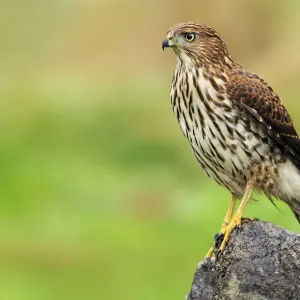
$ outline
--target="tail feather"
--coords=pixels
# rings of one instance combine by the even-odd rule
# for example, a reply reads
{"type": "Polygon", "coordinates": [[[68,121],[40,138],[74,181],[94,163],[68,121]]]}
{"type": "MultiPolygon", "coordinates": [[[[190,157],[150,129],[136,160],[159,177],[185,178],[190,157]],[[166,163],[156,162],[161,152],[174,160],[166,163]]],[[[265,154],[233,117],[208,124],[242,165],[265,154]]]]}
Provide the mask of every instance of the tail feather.
{"type": "Polygon", "coordinates": [[[287,160],[285,163],[280,165],[278,169],[279,173],[279,179],[277,182],[277,190],[278,194],[276,196],[287,203],[290,207],[298,221],[300,224],[300,171],[296,165],[291,160],[287,160]]]}
{"type": "Polygon", "coordinates": [[[292,198],[292,205],[291,203],[290,207],[299,223],[300,223],[300,200],[299,200],[292,198]]]}

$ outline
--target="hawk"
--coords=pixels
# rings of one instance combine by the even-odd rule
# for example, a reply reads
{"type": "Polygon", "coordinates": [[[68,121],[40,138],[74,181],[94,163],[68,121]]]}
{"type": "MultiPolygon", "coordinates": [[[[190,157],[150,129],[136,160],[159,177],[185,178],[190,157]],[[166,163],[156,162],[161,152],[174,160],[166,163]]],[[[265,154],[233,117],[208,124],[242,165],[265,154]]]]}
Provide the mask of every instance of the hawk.
{"type": "MultiPolygon", "coordinates": [[[[206,25],[188,22],[175,25],[169,30],[162,44],[163,49],[167,47],[172,48],[176,56],[177,62],[173,77],[170,95],[174,114],[200,165],[209,177],[213,178],[218,184],[227,188],[231,194],[231,200],[220,233],[224,237],[219,251],[223,252],[229,237],[234,228],[241,224],[242,218],[246,204],[251,198],[253,190],[261,190],[270,200],[279,199],[287,203],[300,223],[300,141],[294,127],[291,119],[280,98],[262,78],[246,70],[233,60],[221,36],[212,28],[206,25]],[[236,199],[241,199],[240,205],[233,215],[236,199]]],[[[209,259],[217,247],[213,246],[205,257],[209,259]]]]}

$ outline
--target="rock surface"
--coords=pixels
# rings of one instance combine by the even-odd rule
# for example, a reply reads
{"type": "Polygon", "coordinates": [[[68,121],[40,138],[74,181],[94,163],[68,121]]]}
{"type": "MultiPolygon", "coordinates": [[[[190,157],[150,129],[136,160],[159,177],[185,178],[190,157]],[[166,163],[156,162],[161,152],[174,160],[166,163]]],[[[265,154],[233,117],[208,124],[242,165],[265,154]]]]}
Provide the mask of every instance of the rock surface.
{"type": "Polygon", "coordinates": [[[295,300],[300,299],[300,234],[295,234],[272,224],[256,220],[244,224],[238,229],[234,230],[224,253],[209,262],[204,260],[199,264],[195,274],[191,290],[185,299],[192,300],[250,300],[286,300],[291,299],[295,300]]]}

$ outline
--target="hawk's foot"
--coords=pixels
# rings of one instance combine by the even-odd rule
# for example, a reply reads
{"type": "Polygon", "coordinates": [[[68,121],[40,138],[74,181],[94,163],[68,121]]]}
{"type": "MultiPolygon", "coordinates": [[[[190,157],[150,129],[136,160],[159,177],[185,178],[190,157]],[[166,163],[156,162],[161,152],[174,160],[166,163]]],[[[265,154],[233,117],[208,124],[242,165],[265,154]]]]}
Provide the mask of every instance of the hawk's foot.
{"type": "Polygon", "coordinates": [[[252,221],[257,221],[260,219],[253,217],[249,217],[251,218],[242,218],[242,224],[246,224],[252,221]]]}
{"type": "Polygon", "coordinates": [[[242,223],[242,216],[239,214],[235,214],[232,218],[228,225],[224,228],[224,237],[221,245],[218,251],[219,252],[223,253],[225,249],[231,233],[232,233],[232,231],[242,223]]]}
{"type": "Polygon", "coordinates": [[[210,261],[212,256],[216,249],[216,247],[217,246],[213,245],[205,256],[205,259],[209,261],[210,261]]]}
{"type": "Polygon", "coordinates": [[[220,246],[224,238],[224,234],[225,236],[227,226],[229,225],[225,219],[224,221],[221,228],[220,232],[216,234],[215,235],[214,237],[215,243],[210,249],[206,255],[205,258],[208,260],[210,260],[213,254],[220,246]]]}

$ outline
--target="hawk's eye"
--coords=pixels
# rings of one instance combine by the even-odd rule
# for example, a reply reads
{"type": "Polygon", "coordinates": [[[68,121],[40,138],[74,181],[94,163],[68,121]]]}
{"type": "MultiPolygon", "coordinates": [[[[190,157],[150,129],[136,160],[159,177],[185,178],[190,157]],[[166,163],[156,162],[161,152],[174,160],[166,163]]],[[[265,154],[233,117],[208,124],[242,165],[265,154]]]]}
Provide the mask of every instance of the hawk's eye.
{"type": "Polygon", "coordinates": [[[195,39],[195,34],[193,33],[186,33],[184,37],[186,41],[191,42],[195,39]]]}

